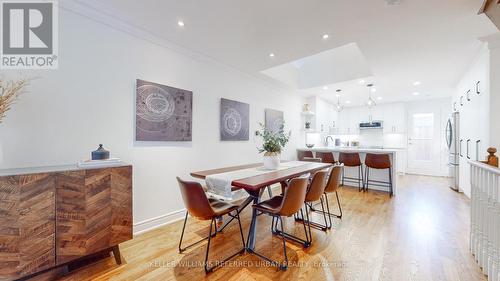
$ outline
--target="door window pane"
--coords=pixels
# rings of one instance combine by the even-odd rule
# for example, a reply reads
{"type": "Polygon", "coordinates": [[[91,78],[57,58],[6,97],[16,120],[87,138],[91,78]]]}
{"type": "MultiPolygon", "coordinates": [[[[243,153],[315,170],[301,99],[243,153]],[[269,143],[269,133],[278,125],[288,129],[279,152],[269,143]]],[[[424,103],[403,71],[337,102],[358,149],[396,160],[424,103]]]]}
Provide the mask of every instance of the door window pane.
{"type": "Polygon", "coordinates": [[[420,113],[418,114],[413,114],[412,119],[413,124],[412,129],[412,138],[413,154],[414,160],[419,161],[432,161],[433,149],[434,125],[434,113],[420,113]]]}

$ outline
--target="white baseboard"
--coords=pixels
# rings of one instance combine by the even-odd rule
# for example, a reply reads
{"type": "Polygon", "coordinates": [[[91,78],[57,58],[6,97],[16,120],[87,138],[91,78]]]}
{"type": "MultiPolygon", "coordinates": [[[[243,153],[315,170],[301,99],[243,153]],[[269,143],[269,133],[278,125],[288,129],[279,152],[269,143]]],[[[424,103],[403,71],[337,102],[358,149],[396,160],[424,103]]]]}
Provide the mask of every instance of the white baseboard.
{"type": "Polygon", "coordinates": [[[133,225],[133,232],[134,236],[135,236],[162,226],[178,221],[184,218],[185,212],[185,208],[177,211],[172,212],[159,216],[139,222],[133,225]]]}

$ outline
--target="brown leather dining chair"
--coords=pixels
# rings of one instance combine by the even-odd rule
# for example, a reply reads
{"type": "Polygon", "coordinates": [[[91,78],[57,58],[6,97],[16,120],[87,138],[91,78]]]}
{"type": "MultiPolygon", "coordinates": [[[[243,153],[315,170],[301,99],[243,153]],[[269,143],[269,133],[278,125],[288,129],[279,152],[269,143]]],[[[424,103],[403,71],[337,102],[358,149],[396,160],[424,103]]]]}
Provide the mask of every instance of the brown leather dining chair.
{"type": "Polygon", "coordinates": [[[335,158],[332,152],[323,152],[317,151],[316,154],[316,158],[320,158],[322,163],[328,163],[335,164],[335,158]]]}
{"type": "Polygon", "coordinates": [[[345,174],[345,169],[346,168],[342,169],[342,185],[344,185],[345,181],[345,179],[352,181],[354,181],[358,183],[358,190],[360,191],[364,190],[365,183],[364,182],[364,176],[363,167],[362,163],[360,159],[359,153],[354,153],[340,152],[339,155],[339,162],[345,165],[343,166],[346,167],[357,167],[358,169],[358,176],[357,178],[351,177],[346,177],[345,174]]]}
{"type": "Polygon", "coordinates": [[[222,201],[215,199],[208,199],[200,183],[192,181],[184,181],[177,177],[184,203],[187,210],[183,226],[179,244],[179,253],[183,252],[188,248],[206,240],[208,241],[205,257],[204,267],[206,273],[211,272],[214,268],[223,264],[234,257],[245,252],[245,243],[240,219],[238,210],[238,206],[222,201]],[[230,216],[238,221],[240,233],[243,245],[242,249],[228,257],[222,261],[217,261],[215,266],[209,267],[208,259],[211,239],[217,235],[216,219],[225,215],[230,216]],[[208,236],[186,247],[182,248],[182,242],[186,226],[188,215],[189,215],[200,220],[211,220],[210,227],[208,236]],[[212,227],[216,230],[212,233],[212,227]],[[234,215],[230,213],[234,211],[234,215]]]}
{"type": "Polygon", "coordinates": [[[367,153],[365,158],[366,172],[366,185],[365,189],[368,190],[369,184],[378,186],[389,187],[390,196],[392,197],[393,193],[392,172],[392,167],[389,154],[379,154],[367,153]],[[376,180],[369,180],[369,175],[370,169],[388,169],[389,175],[389,182],[380,181],[376,180]]]}
{"type": "Polygon", "coordinates": [[[297,153],[297,159],[300,161],[304,161],[302,160],[306,157],[310,158],[314,158],[313,152],[312,151],[308,151],[298,150],[297,153]]]}
{"type": "MultiPolygon", "coordinates": [[[[253,208],[262,213],[270,215],[273,218],[271,228],[273,231],[275,220],[280,222],[281,230],[276,233],[282,237],[284,257],[285,261],[282,263],[271,259],[253,250],[247,249],[250,252],[269,262],[274,265],[279,267],[280,270],[286,270],[288,267],[288,258],[286,250],[286,244],[285,240],[290,238],[284,230],[284,226],[282,217],[289,217],[300,211],[303,216],[302,209],[307,191],[307,187],[308,177],[293,178],[285,189],[284,195],[276,196],[268,200],[253,205],[253,208]]],[[[308,233],[306,229],[305,223],[303,223],[306,240],[300,240],[304,247],[307,247],[310,243],[308,233]]]]}
{"type": "Polygon", "coordinates": [[[312,226],[320,229],[325,232],[329,228],[324,207],[323,195],[325,191],[326,183],[327,176],[329,175],[329,170],[323,170],[315,173],[309,186],[306,195],[304,202],[306,209],[306,218],[302,217],[294,216],[296,221],[301,221],[305,220],[308,226],[309,232],[309,242],[312,243],[312,236],[310,228],[312,226]],[[308,208],[312,210],[313,208],[313,203],[320,201],[322,208],[324,220],[324,225],[312,221],[309,217],[309,213],[307,209],[308,208]]]}
{"type": "Polygon", "coordinates": [[[312,207],[312,211],[317,212],[323,213],[329,217],[329,224],[328,228],[332,228],[332,222],[331,218],[332,216],[337,218],[342,219],[342,211],[341,204],[339,198],[338,191],[340,184],[341,172],[343,168],[342,165],[335,165],[331,170],[326,185],[323,196],[325,197],[327,211],[325,214],[324,210],[321,211],[314,208],[314,204],[312,207]],[[329,193],[335,193],[338,206],[340,213],[338,215],[330,212],[328,196],[329,193]]]}

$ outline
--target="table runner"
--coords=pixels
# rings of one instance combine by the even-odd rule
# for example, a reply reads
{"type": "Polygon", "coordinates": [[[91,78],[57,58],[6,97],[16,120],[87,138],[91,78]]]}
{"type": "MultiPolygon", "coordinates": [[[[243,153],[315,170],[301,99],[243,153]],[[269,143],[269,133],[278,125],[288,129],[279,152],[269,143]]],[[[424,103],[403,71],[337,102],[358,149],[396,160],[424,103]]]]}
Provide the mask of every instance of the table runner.
{"type": "Polygon", "coordinates": [[[283,170],[307,164],[307,163],[296,161],[292,161],[288,162],[282,162],[277,170],[272,170],[266,169],[262,166],[229,172],[210,175],[205,178],[209,194],[215,197],[220,199],[232,201],[247,197],[248,193],[242,189],[234,191],[231,191],[232,186],[231,184],[234,180],[246,178],[260,175],[281,170],[283,170]]]}

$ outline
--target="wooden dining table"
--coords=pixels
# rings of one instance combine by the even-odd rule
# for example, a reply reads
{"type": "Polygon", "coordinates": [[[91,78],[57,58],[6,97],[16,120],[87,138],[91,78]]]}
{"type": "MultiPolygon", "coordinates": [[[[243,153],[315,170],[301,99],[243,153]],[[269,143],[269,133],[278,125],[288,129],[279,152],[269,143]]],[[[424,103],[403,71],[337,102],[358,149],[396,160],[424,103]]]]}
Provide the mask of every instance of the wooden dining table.
{"type": "MultiPolygon", "coordinates": [[[[238,210],[240,212],[251,203],[255,204],[259,203],[264,189],[278,183],[281,184],[283,190],[284,189],[287,181],[293,178],[301,176],[305,174],[311,173],[331,167],[333,164],[325,163],[302,162],[302,165],[292,167],[264,173],[259,175],[242,178],[238,178],[232,179],[232,190],[244,189],[250,196],[241,203],[238,210]]],[[[224,173],[253,168],[261,167],[262,163],[257,163],[255,164],[250,164],[216,169],[194,172],[190,175],[199,179],[205,179],[207,176],[224,173]]],[[[254,208],[252,214],[252,218],[248,235],[247,244],[247,250],[254,251],[255,243],[257,224],[257,219],[258,213],[254,208]]],[[[219,230],[221,230],[231,221],[229,221],[219,230]]]]}

